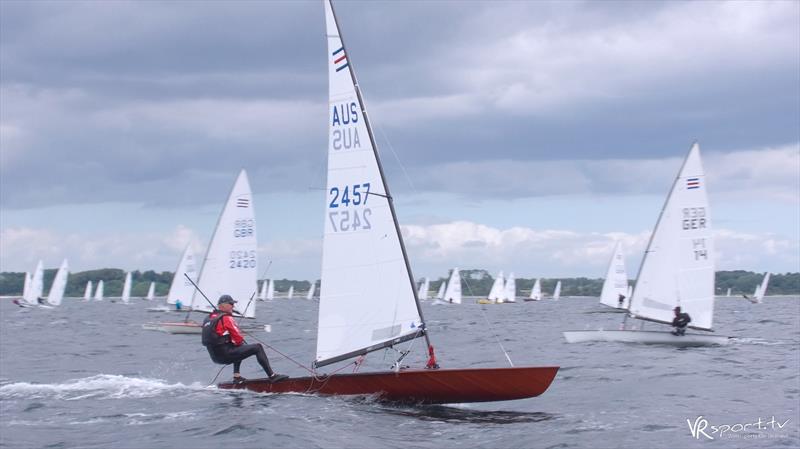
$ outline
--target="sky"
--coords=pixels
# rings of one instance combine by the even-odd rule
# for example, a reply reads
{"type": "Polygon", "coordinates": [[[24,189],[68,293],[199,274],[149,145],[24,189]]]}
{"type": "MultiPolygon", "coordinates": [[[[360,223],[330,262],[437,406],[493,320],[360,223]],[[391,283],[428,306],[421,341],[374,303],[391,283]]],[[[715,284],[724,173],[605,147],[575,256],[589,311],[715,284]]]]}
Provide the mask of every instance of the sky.
{"type": "MultiPolygon", "coordinates": [[[[707,175],[719,270],[800,272],[800,3],[795,1],[749,2],[342,1],[334,3],[349,59],[358,76],[415,275],[440,278],[452,267],[513,271],[517,277],[603,277],[616,240],[623,242],[629,272],[633,278],[665,197],[692,142],[699,141],[707,175]]],[[[327,145],[327,59],[322,1],[29,2],[4,0],[0,2],[0,271],[32,271],[40,258],[51,269],[68,257],[72,272],[109,267],[131,270],[173,271],[186,243],[202,255],[238,170],[246,168],[253,188],[259,240],[260,278],[318,279],[320,275],[327,145]]]]}

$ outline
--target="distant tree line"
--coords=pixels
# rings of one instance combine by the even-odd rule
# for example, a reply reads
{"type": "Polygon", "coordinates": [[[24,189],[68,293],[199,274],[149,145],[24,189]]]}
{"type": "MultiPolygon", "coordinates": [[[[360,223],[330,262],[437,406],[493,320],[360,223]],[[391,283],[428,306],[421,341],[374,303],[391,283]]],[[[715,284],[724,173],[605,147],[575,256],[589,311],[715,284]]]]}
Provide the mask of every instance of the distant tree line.
{"type": "MultiPolygon", "coordinates": [[[[70,273],[65,295],[69,297],[83,297],[87,281],[92,281],[95,288],[99,280],[104,280],[104,291],[107,296],[121,296],[126,271],[119,269],[102,269],[70,273]]],[[[725,295],[729,287],[732,295],[752,294],[763,278],[764,274],[740,270],[733,271],[717,271],[716,276],[716,295],[725,295]]],[[[558,280],[562,281],[562,296],[599,296],[602,288],[603,279],[578,277],[576,278],[540,278],[542,290],[546,295],[552,293],[558,280]]],[[[173,278],[173,272],[157,272],[151,270],[142,272],[132,271],[132,297],[146,297],[150,283],[155,281],[155,291],[157,296],[166,296],[173,278]]],[[[460,270],[462,282],[462,291],[465,296],[487,296],[494,281],[493,277],[488,271],[481,269],[460,270]]],[[[773,273],[770,279],[767,294],[772,295],[800,295],[800,273],[789,273],[781,274],[773,273]]],[[[0,274],[0,296],[21,296],[24,283],[24,273],[4,272],[0,274]]],[[[297,293],[309,291],[311,282],[281,279],[275,281],[275,292],[286,292],[291,285],[297,293]]],[[[516,278],[517,296],[528,296],[536,278],[516,278]]],[[[44,294],[48,293],[57,269],[49,269],[44,272],[44,294]]],[[[440,278],[435,280],[431,279],[429,295],[433,296],[440,286],[448,278],[440,278]]],[[[318,292],[321,283],[316,282],[318,292]]]]}

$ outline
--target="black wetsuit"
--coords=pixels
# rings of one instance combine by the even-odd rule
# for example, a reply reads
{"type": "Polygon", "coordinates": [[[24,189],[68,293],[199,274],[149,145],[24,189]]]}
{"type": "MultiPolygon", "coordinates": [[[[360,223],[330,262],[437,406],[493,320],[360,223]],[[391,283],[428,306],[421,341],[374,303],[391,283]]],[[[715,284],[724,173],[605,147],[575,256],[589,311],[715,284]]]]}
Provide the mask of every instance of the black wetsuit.
{"type": "MultiPolygon", "coordinates": [[[[242,360],[255,355],[259,364],[268,376],[271,377],[275,374],[270,365],[266,354],[263,348],[260,344],[246,344],[242,341],[241,345],[237,346],[232,342],[229,333],[219,337],[219,341],[206,346],[209,354],[213,362],[220,364],[233,364],[233,373],[239,373],[242,360]]],[[[210,322],[217,315],[212,313],[205,321],[210,322]]],[[[216,325],[221,326],[221,322],[216,325]]]]}
{"type": "Polygon", "coordinates": [[[681,312],[674,318],[672,324],[675,328],[673,335],[681,336],[685,334],[686,328],[691,321],[689,314],[684,312],[681,312]]]}

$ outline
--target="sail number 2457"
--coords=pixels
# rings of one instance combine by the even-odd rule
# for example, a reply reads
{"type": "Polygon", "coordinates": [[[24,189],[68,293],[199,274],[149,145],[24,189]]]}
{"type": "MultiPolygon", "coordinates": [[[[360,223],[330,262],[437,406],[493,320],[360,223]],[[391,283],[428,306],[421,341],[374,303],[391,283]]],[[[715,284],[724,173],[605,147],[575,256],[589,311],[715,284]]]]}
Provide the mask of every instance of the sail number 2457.
{"type": "Polygon", "coordinates": [[[367,203],[370,187],[370,183],[365,183],[361,184],[355,184],[351,186],[337,187],[331,187],[329,193],[329,208],[334,208],[364,205],[367,203]]]}
{"type": "Polygon", "coordinates": [[[363,183],[338,187],[331,187],[329,191],[328,216],[333,232],[343,232],[365,230],[371,229],[370,219],[372,212],[370,208],[357,206],[366,206],[369,197],[370,187],[370,183],[363,183]]]}

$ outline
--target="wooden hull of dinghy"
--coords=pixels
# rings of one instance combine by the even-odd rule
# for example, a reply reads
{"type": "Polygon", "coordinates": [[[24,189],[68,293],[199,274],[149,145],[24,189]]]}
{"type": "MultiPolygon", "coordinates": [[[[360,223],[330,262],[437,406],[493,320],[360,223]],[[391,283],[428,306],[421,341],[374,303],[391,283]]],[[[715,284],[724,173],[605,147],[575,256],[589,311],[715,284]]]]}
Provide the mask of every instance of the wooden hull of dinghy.
{"type": "Polygon", "coordinates": [[[560,367],[526,367],[424,370],[402,370],[398,372],[385,372],[342,374],[335,374],[327,376],[290,378],[273,383],[266,379],[252,379],[239,384],[222,383],[217,386],[222,389],[244,389],[266,393],[299,393],[325,395],[371,396],[380,401],[422,404],[464,403],[514,400],[538,396],[547,390],[560,367]]]}
{"type": "Polygon", "coordinates": [[[620,330],[599,330],[595,331],[567,331],[562,333],[568,343],[574,343],[593,342],[597,341],[604,342],[618,342],[648,344],[657,344],[684,347],[715,346],[716,345],[723,346],[728,344],[731,338],[726,336],[694,334],[688,333],[682,336],[675,336],[671,332],[655,331],[620,330]]]}

